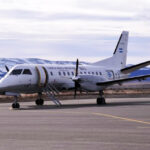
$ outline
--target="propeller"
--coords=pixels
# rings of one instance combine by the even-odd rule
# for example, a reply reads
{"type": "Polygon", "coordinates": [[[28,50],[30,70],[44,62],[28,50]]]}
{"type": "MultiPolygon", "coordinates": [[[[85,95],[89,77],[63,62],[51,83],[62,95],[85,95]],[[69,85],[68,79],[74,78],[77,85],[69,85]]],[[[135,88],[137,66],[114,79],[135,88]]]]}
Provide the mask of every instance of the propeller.
{"type": "Polygon", "coordinates": [[[79,62],[79,60],[77,58],[76,64],[75,75],[73,80],[75,83],[74,97],[75,99],[76,97],[78,88],[80,87],[78,74],[79,62]]]}
{"type": "Polygon", "coordinates": [[[78,70],[79,64],[79,60],[77,59],[76,63],[75,76],[76,78],[78,75],[78,70]]]}
{"type": "Polygon", "coordinates": [[[9,69],[7,65],[5,65],[5,67],[7,71],[8,73],[9,71],[9,69]]]}

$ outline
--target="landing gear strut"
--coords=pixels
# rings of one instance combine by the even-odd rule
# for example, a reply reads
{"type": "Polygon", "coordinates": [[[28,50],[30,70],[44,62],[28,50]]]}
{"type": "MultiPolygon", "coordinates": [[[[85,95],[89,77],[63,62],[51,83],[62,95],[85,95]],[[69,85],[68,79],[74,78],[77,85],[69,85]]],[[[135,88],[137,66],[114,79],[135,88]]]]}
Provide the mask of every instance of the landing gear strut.
{"type": "Polygon", "coordinates": [[[97,105],[105,105],[106,103],[103,91],[99,91],[99,97],[97,99],[97,105]]]}
{"type": "Polygon", "coordinates": [[[44,100],[42,98],[42,93],[38,93],[39,98],[35,101],[36,105],[43,105],[44,104],[44,100]]]}
{"type": "Polygon", "coordinates": [[[12,108],[15,109],[19,109],[20,108],[20,104],[18,102],[18,98],[19,97],[15,96],[15,99],[12,105],[12,108]]]}

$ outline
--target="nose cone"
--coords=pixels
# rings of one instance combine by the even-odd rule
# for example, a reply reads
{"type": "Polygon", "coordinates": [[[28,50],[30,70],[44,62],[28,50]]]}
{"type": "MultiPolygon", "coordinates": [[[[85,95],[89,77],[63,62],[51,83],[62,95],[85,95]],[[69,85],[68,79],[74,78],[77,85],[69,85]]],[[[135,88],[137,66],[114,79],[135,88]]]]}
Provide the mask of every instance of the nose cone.
{"type": "Polygon", "coordinates": [[[6,85],[4,81],[5,80],[0,80],[0,92],[4,92],[5,91],[7,86],[6,85]]]}
{"type": "Polygon", "coordinates": [[[9,90],[9,87],[11,87],[11,84],[12,80],[11,82],[7,76],[7,78],[5,77],[1,79],[0,82],[0,92],[4,92],[9,90]]]}

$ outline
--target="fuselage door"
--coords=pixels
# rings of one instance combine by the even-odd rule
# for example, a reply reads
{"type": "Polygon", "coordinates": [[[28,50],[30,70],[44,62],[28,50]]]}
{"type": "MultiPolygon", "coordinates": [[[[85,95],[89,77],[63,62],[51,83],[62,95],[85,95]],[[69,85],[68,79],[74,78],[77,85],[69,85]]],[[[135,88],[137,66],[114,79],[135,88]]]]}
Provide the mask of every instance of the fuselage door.
{"type": "Polygon", "coordinates": [[[36,66],[37,77],[37,81],[38,87],[43,87],[47,85],[48,81],[48,73],[45,67],[41,66],[36,66]]]}

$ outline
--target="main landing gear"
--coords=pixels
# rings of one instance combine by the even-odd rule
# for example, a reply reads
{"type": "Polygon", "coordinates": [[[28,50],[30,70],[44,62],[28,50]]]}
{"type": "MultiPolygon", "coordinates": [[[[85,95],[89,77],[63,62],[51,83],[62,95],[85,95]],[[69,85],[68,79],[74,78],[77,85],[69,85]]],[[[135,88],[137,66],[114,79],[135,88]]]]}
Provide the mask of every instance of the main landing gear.
{"type": "Polygon", "coordinates": [[[97,105],[105,105],[106,103],[103,91],[99,91],[99,97],[97,99],[97,105]]]}
{"type": "Polygon", "coordinates": [[[19,109],[20,108],[20,104],[18,102],[18,96],[15,96],[15,99],[13,103],[12,104],[12,108],[15,109],[19,109]]]}
{"type": "Polygon", "coordinates": [[[36,105],[43,105],[44,104],[44,100],[42,99],[38,99],[35,101],[36,105]]]}
{"type": "Polygon", "coordinates": [[[38,93],[39,98],[35,101],[36,105],[41,106],[44,104],[44,100],[42,98],[42,93],[38,93]]]}

